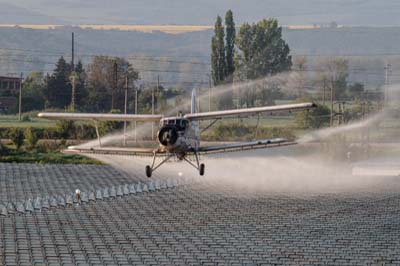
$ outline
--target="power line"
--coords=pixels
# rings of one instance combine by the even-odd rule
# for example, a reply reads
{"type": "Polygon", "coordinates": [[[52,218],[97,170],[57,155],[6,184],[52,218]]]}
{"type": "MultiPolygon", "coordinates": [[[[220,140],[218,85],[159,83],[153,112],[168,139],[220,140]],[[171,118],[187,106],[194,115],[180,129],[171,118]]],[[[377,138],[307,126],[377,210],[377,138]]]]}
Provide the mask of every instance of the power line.
{"type": "MultiPolygon", "coordinates": [[[[153,58],[149,56],[144,57],[142,56],[127,56],[125,57],[121,57],[128,60],[129,61],[147,61],[156,62],[160,64],[185,64],[192,65],[205,66],[209,67],[210,65],[209,63],[201,62],[182,61],[176,60],[168,60],[162,57],[157,58],[153,58]]],[[[35,56],[37,55],[17,54],[7,54],[5,55],[0,55],[0,57],[4,58],[21,57],[26,57],[35,56]]],[[[44,54],[40,54],[41,56],[52,57],[60,57],[64,55],[44,54]]],[[[87,56],[83,56],[79,54],[75,55],[79,58],[87,57],[89,58],[93,58],[100,55],[87,56]]],[[[116,56],[105,55],[110,57],[115,58],[116,56]]]]}
{"type": "MultiPolygon", "coordinates": [[[[160,55],[156,56],[148,55],[125,55],[109,54],[106,52],[100,52],[96,54],[83,54],[85,53],[80,54],[80,56],[85,57],[106,56],[115,57],[131,57],[152,58],[166,58],[164,59],[171,58],[209,58],[209,56],[203,55],[173,55],[175,56],[167,55],[160,55]]],[[[57,56],[68,55],[70,54],[64,51],[48,51],[31,49],[17,48],[4,47],[0,47],[0,50],[18,51],[36,53],[52,56],[57,56]]],[[[185,62],[191,63],[190,61],[182,61],[185,62]]],[[[198,63],[196,62],[192,62],[196,64],[198,63]]],[[[203,63],[198,62],[202,65],[203,63]]]]}
{"type": "MultiPolygon", "coordinates": [[[[134,67],[135,70],[142,72],[148,72],[161,73],[165,73],[190,74],[205,75],[209,72],[198,72],[190,71],[172,70],[152,69],[148,69],[136,68],[134,67]]],[[[16,62],[31,63],[35,63],[49,65],[56,65],[56,63],[52,62],[43,61],[39,60],[34,60],[14,59],[10,59],[6,60],[2,58],[0,58],[0,61],[9,61],[16,62]]]]}

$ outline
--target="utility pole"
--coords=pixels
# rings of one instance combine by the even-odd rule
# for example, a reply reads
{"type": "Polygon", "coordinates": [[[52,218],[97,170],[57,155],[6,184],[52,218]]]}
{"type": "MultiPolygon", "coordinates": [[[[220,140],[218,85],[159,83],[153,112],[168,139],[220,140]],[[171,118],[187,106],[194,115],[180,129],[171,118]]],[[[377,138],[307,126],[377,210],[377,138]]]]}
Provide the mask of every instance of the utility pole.
{"type": "Polygon", "coordinates": [[[156,109],[155,109],[158,114],[159,111],[159,104],[160,88],[160,79],[158,74],[157,77],[157,84],[156,99],[156,109]]]}
{"type": "Polygon", "coordinates": [[[324,77],[323,84],[323,104],[325,107],[326,97],[326,77],[324,77]]]}
{"type": "Polygon", "coordinates": [[[333,111],[334,105],[333,101],[334,95],[334,84],[333,77],[331,77],[331,83],[330,100],[331,105],[330,112],[330,124],[331,128],[333,126],[333,122],[334,110],[333,111]]]}
{"type": "MultiPolygon", "coordinates": [[[[125,81],[125,89],[124,106],[124,113],[126,116],[127,112],[127,106],[128,90],[128,83],[129,79],[127,74],[125,81]]],[[[126,146],[126,136],[127,122],[128,121],[124,120],[124,146],[126,146]]]]}
{"type": "Polygon", "coordinates": [[[115,92],[117,88],[118,74],[118,66],[116,60],[114,62],[114,75],[112,92],[111,105],[111,110],[113,110],[115,105],[115,92]]]}
{"type": "Polygon", "coordinates": [[[241,107],[241,86],[240,88],[241,84],[241,80],[240,73],[238,73],[238,80],[237,85],[238,83],[237,87],[238,85],[238,105],[237,109],[240,109],[241,107]]]}
{"type": "MultiPolygon", "coordinates": [[[[155,108],[154,103],[155,105],[155,95],[154,88],[152,85],[152,115],[156,114],[155,113],[155,108]]],[[[152,122],[152,140],[154,140],[154,122],[152,122]]]]}
{"type": "Polygon", "coordinates": [[[70,70],[74,71],[75,70],[74,67],[74,32],[72,32],[72,44],[71,48],[72,46],[71,61],[71,67],[72,69],[70,70]]]}
{"type": "Polygon", "coordinates": [[[344,101],[342,102],[338,102],[338,112],[336,114],[338,118],[338,124],[339,126],[343,124],[344,124],[344,118],[345,108],[345,104],[346,102],[344,101]]]}
{"type": "Polygon", "coordinates": [[[388,63],[384,69],[385,69],[385,78],[384,95],[384,104],[387,104],[389,99],[389,91],[390,81],[390,77],[389,77],[391,73],[391,64],[388,63]]]}
{"type": "Polygon", "coordinates": [[[75,110],[76,91],[76,82],[77,76],[75,71],[74,58],[74,32],[72,32],[71,45],[71,74],[69,78],[71,82],[72,89],[71,96],[71,102],[70,107],[72,112],[76,111],[75,110]]]}
{"type": "Polygon", "coordinates": [[[23,74],[21,71],[20,77],[19,92],[19,121],[23,120],[22,119],[21,115],[22,109],[22,86],[23,78],[23,74]]]}
{"type": "Polygon", "coordinates": [[[207,74],[209,81],[208,79],[209,87],[209,98],[208,103],[209,107],[209,111],[211,111],[211,102],[212,92],[212,88],[211,75],[209,74],[207,74]]]}
{"type": "Polygon", "coordinates": [[[75,110],[76,91],[76,83],[77,75],[75,71],[74,70],[71,74],[70,79],[72,88],[71,101],[70,107],[72,112],[76,111],[75,110]]]}
{"type": "MultiPolygon", "coordinates": [[[[135,91],[135,114],[138,114],[138,88],[136,88],[135,91]]],[[[137,142],[137,123],[138,122],[134,121],[135,133],[134,132],[135,138],[135,142],[137,142]]]]}
{"type": "Polygon", "coordinates": [[[200,97],[201,99],[200,94],[200,89],[199,87],[197,88],[196,89],[197,105],[197,112],[201,112],[200,103],[200,97]]]}

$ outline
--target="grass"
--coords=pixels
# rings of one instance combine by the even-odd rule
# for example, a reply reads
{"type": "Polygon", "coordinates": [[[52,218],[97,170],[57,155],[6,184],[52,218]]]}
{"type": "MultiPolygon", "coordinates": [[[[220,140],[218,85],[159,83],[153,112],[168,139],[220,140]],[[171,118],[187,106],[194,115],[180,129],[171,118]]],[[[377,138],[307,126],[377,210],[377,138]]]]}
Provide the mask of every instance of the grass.
{"type": "Polygon", "coordinates": [[[17,150],[11,145],[3,146],[5,149],[0,157],[0,162],[5,163],[24,163],[47,164],[89,164],[102,165],[101,162],[90,158],[79,155],[73,154],[65,154],[58,151],[50,151],[42,152],[35,150],[30,151],[23,149],[17,150]]]}
{"type": "Polygon", "coordinates": [[[8,128],[13,127],[24,128],[31,127],[46,128],[55,126],[56,122],[48,120],[36,118],[30,118],[30,121],[19,121],[18,119],[18,115],[0,115],[0,128],[8,128]]]}

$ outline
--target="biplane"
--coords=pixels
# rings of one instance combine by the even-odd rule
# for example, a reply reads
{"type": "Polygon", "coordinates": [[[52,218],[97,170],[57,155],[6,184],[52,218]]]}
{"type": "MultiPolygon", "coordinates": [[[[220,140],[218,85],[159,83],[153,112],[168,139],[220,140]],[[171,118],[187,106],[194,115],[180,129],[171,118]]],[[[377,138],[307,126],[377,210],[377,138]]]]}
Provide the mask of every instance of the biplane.
{"type": "Polygon", "coordinates": [[[277,112],[289,111],[290,112],[310,109],[317,107],[313,102],[259,107],[207,112],[196,112],[196,93],[193,89],[191,99],[191,113],[170,117],[158,114],[109,114],[87,113],[53,113],[43,112],[38,114],[38,117],[43,118],[57,120],[90,120],[95,122],[96,132],[99,144],[95,147],[85,148],[77,146],[68,149],[75,152],[88,153],[127,154],[150,155],[153,157],[152,164],[145,167],[146,176],[150,178],[153,172],[169,160],[174,157],[181,161],[185,161],[196,169],[200,175],[204,175],[205,171],[205,165],[200,163],[199,156],[201,154],[264,148],[276,147],[295,144],[284,138],[276,138],[251,141],[218,145],[204,146],[200,146],[200,121],[211,121],[206,129],[210,127],[218,121],[222,119],[231,118],[242,118],[259,115],[263,113],[271,114],[277,112]],[[155,122],[159,123],[159,129],[157,133],[158,148],[122,148],[102,147],[98,127],[98,121],[144,122],[155,122]],[[194,156],[194,162],[188,159],[189,156],[194,156]],[[157,163],[157,157],[162,159],[157,163]]]}

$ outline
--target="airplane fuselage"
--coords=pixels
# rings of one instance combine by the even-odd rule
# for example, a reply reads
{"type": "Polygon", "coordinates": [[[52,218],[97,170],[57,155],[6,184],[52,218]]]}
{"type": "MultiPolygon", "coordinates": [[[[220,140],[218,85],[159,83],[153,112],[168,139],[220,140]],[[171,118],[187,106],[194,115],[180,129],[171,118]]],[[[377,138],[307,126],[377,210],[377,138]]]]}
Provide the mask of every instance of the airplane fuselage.
{"type": "Polygon", "coordinates": [[[200,140],[198,122],[192,122],[182,117],[170,117],[161,120],[160,124],[160,128],[157,135],[158,141],[160,146],[160,150],[184,156],[187,152],[195,150],[200,146],[200,140]]]}

